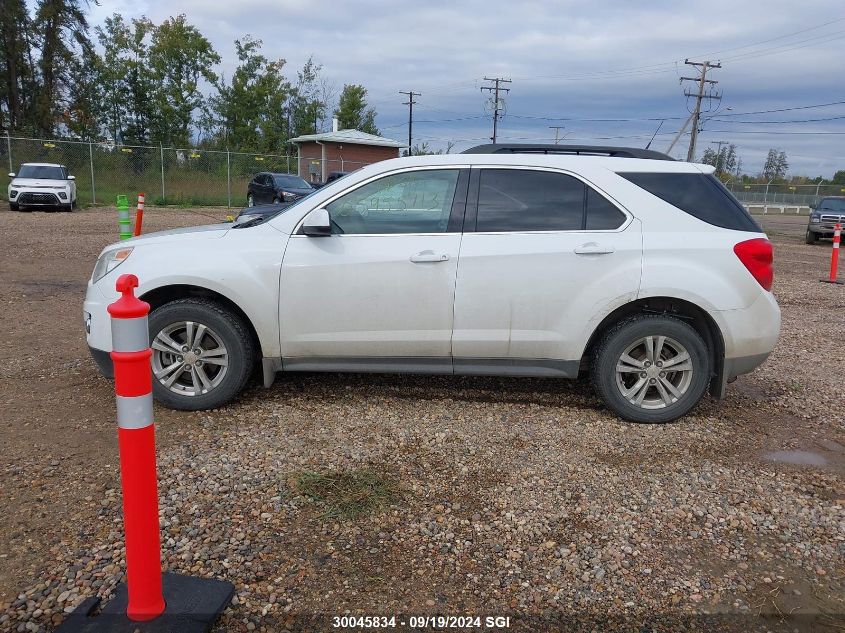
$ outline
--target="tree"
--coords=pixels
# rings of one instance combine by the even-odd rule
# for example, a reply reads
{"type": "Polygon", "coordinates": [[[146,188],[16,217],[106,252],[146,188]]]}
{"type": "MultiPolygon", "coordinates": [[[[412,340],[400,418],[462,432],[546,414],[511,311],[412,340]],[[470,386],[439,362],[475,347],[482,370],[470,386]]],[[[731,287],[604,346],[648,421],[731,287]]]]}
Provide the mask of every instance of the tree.
{"type": "Polygon", "coordinates": [[[786,174],[788,170],[788,163],[786,155],[784,151],[775,149],[769,149],[763,172],[763,176],[768,180],[773,180],[783,178],[786,174]]]}
{"type": "Polygon", "coordinates": [[[834,173],[831,183],[837,185],[845,185],[845,170],[839,170],[834,173]]]}
{"type": "Polygon", "coordinates": [[[54,132],[56,122],[64,111],[63,105],[71,79],[71,72],[78,55],[92,54],[93,49],[88,34],[88,24],[81,0],[40,0],[36,11],[35,24],[40,40],[41,55],[39,65],[41,83],[35,107],[37,129],[41,134],[50,135],[54,132]]]}
{"type": "MultiPolygon", "coordinates": [[[[455,142],[449,141],[445,149],[436,150],[432,150],[428,142],[424,142],[420,144],[415,144],[413,147],[412,155],[416,156],[423,155],[437,155],[450,154],[455,142]]],[[[404,150],[402,154],[404,156],[409,156],[408,150],[404,150]]]]}
{"type": "Polygon", "coordinates": [[[211,68],[221,60],[208,40],[194,27],[187,23],[184,13],[174,18],[170,18],[154,29],[149,50],[149,62],[156,85],[154,104],[157,111],[154,130],[154,139],[162,143],[188,145],[195,112],[206,107],[206,99],[199,89],[199,83],[201,78],[213,84],[217,81],[217,76],[211,68]]]}
{"type": "Polygon", "coordinates": [[[71,137],[91,141],[101,139],[101,126],[100,122],[103,117],[104,104],[100,98],[100,85],[98,79],[98,58],[93,51],[85,51],[72,65],[70,72],[70,79],[67,96],[67,104],[61,118],[61,122],[71,137]]]}
{"type": "Polygon", "coordinates": [[[292,136],[317,133],[321,121],[325,118],[327,105],[322,96],[320,71],[322,66],[309,57],[302,69],[297,74],[297,84],[292,88],[287,108],[290,123],[288,127],[292,136]]]}
{"type": "Polygon", "coordinates": [[[720,177],[727,176],[735,173],[737,167],[738,161],[735,144],[721,144],[718,151],[712,148],[706,148],[701,159],[702,163],[711,165],[716,168],[716,174],[720,177]]]}
{"type": "Polygon", "coordinates": [[[376,113],[373,107],[368,108],[366,98],[367,90],[361,85],[350,84],[344,86],[336,109],[334,113],[338,119],[339,129],[355,129],[378,136],[380,133],[375,124],[376,113]]]}
{"type": "Polygon", "coordinates": [[[103,26],[96,29],[98,40],[103,49],[103,54],[98,60],[98,82],[103,94],[102,113],[104,126],[113,140],[118,143],[129,143],[146,144],[151,142],[153,121],[157,116],[155,106],[156,100],[154,93],[158,89],[149,62],[149,41],[156,27],[146,18],[134,19],[127,25],[119,13],[105,19],[103,26]]]}
{"type": "Polygon", "coordinates": [[[290,85],[282,73],[285,60],[269,61],[259,52],[263,43],[248,36],[241,40],[235,40],[239,63],[228,86],[222,78],[217,87],[218,94],[212,98],[212,108],[219,120],[224,144],[241,150],[258,151],[278,151],[284,148],[287,138],[287,127],[284,107],[290,92],[290,85]]]}
{"type": "Polygon", "coordinates": [[[30,38],[33,26],[25,5],[24,0],[1,0],[0,5],[0,78],[0,129],[23,131],[29,127],[33,119],[33,97],[36,93],[34,68],[31,54],[32,46],[30,38]]]}

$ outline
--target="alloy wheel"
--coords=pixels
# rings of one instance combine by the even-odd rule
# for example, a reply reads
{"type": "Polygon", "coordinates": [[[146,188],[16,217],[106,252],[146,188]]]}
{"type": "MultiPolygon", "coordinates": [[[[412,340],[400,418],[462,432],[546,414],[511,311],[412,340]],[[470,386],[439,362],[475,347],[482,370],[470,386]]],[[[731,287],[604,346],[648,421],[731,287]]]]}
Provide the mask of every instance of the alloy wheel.
{"type": "Polygon", "coordinates": [[[686,348],[673,338],[662,336],[647,336],[639,339],[625,349],[616,363],[616,385],[623,397],[632,404],[643,409],[660,409],[674,404],[688,391],[693,377],[693,362],[686,348]]]}
{"type": "Polygon", "coordinates": [[[177,394],[191,396],[195,396],[207,393],[219,385],[223,380],[228,370],[229,354],[219,335],[206,325],[192,321],[180,321],[168,325],[156,334],[151,345],[153,351],[152,360],[153,375],[164,387],[177,394]]]}

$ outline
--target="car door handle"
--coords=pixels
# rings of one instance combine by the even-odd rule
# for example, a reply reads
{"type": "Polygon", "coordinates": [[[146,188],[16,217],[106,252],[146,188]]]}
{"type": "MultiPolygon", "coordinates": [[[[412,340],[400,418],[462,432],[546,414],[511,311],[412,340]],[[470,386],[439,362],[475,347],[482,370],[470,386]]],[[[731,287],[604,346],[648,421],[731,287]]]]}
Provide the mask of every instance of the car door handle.
{"type": "Polygon", "coordinates": [[[450,257],[448,253],[438,252],[430,250],[424,250],[410,257],[410,261],[413,263],[436,263],[449,261],[450,257]]]}
{"type": "Polygon", "coordinates": [[[575,253],[580,255],[607,254],[613,253],[615,250],[612,245],[602,245],[595,242],[589,242],[579,246],[574,249],[575,253]]]}

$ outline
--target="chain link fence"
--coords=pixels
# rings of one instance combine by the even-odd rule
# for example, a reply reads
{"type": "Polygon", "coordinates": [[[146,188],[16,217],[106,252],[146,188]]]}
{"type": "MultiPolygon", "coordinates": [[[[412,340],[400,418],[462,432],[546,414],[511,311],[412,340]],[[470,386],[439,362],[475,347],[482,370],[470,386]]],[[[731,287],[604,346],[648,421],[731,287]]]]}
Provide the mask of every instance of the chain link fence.
{"type": "Polygon", "coordinates": [[[845,185],[831,185],[813,184],[809,185],[769,184],[753,184],[729,183],[727,186],[740,201],[746,204],[763,204],[797,206],[805,207],[825,196],[845,196],[845,185]]]}
{"type": "MultiPolygon", "coordinates": [[[[266,154],[156,146],[135,146],[76,141],[5,136],[0,143],[0,158],[10,172],[16,172],[22,163],[45,162],[65,165],[76,179],[79,205],[113,204],[117,195],[124,194],[132,198],[139,192],[145,192],[149,205],[210,206],[240,207],[245,204],[248,183],[256,173],[264,171],[297,174],[297,154],[266,154]]],[[[845,195],[845,185],[809,185],[728,183],[728,187],[741,202],[754,205],[759,204],[806,206],[824,196],[845,195]]],[[[335,171],[350,172],[369,163],[327,159],[324,169],[320,159],[308,159],[302,177],[309,181],[335,171]]],[[[6,200],[9,181],[7,169],[0,169],[0,198],[6,200]]]]}
{"type": "MultiPolygon", "coordinates": [[[[5,136],[0,138],[0,159],[4,165],[0,172],[0,199],[7,200],[9,179],[8,173],[17,172],[22,163],[41,162],[65,165],[76,179],[78,203],[83,206],[94,204],[114,204],[117,195],[126,194],[131,200],[139,192],[145,193],[149,205],[161,205],[239,207],[245,205],[248,184],[255,174],[262,171],[297,174],[297,154],[266,154],[156,146],[137,146],[90,142],[5,136]]],[[[326,160],[325,173],[354,170],[368,164],[346,161],[326,160]]],[[[318,173],[323,173],[321,161],[311,161],[319,166],[318,173]]],[[[307,181],[310,174],[302,174],[307,181]]]]}

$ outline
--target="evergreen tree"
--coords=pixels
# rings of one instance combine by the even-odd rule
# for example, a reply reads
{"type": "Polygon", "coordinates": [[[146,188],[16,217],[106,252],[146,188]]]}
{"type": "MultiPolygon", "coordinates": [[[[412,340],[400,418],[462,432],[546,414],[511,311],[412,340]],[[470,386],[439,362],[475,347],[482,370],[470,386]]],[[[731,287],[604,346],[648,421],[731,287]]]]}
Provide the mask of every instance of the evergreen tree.
{"type": "Polygon", "coordinates": [[[93,50],[88,34],[88,24],[82,2],[78,0],[39,0],[35,20],[36,29],[39,37],[41,54],[38,66],[40,71],[40,87],[35,105],[36,126],[39,133],[47,136],[53,134],[63,114],[74,67],[78,56],[91,54],[93,50]]]}

